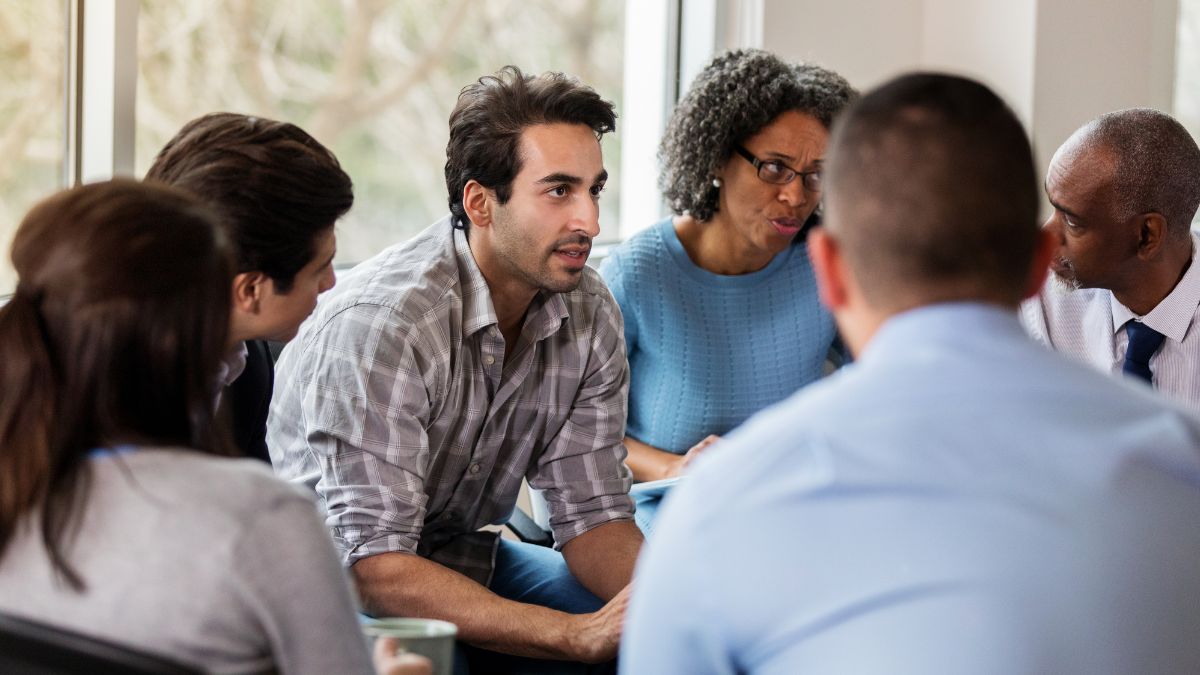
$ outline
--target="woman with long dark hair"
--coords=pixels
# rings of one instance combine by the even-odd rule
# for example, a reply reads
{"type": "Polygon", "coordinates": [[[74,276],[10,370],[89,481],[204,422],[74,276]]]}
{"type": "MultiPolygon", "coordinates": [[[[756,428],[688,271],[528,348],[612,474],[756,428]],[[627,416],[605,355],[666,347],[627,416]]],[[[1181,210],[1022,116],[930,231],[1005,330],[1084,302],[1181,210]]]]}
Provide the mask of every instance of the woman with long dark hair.
{"type": "Polygon", "coordinates": [[[222,672],[363,673],[372,671],[343,573],[310,498],[275,478],[260,462],[227,458],[225,434],[212,421],[217,365],[228,349],[229,290],[234,268],[230,247],[209,212],[186,193],[167,187],[115,180],[61,192],[33,208],[16,232],[11,258],[20,279],[14,296],[0,310],[0,611],[159,654],[202,669],[222,672]]]}

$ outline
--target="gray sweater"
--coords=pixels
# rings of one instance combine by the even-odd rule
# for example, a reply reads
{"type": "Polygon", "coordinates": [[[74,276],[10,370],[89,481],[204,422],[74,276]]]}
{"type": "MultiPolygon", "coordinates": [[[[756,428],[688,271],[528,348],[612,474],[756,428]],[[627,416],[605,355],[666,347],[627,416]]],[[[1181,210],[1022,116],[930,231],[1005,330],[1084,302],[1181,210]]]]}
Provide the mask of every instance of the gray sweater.
{"type": "Polygon", "coordinates": [[[89,459],[93,480],[79,530],[66,555],[88,586],[81,595],[56,579],[37,533],[37,517],[28,517],[0,562],[0,611],[65,627],[219,673],[373,673],[346,578],[310,497],[278,479],[259,461],[216,458],[185,450],[144,449],[89,459]]]}

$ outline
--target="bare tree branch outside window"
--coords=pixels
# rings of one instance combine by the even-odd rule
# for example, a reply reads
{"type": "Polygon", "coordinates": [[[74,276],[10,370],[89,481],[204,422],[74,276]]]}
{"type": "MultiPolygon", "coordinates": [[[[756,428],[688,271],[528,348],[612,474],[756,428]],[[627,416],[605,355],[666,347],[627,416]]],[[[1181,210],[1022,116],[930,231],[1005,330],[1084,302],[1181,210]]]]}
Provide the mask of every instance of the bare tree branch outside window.
{"type": "Polygon", "coordinates": [[[66,127],[64,102],[66,61],[65,46],[66,19],[63,2],[40,1],[0,2],[0,159],[0,268],[0,296],[9,293],[17,283],[8,255],[12,236],[23,214],[37,201],[61,186],[64,140],[66,127]]]}
{"type": "MultiPolygon", "coordinates": [[[[140,5],[136,162],[141,174],[159,149],[189,118],[220,109],[296,122],[333,149],[355,182],[356,205],[339,227],[339,261],[357,261],[414,234],[445,213],[447,206],[442,172],[449,112],[463,86],[510,63],[528,72],[564,71],[576,76],[620,106],[623,65],[624,2],[608,0],[338,0],[157,0],[140,5]]],[[[617,180],[611,180],[602,201],[602,227],[616,235],[617,180]]],[[[619,145],[615,138],[605,142],[605,162],[611,174],[620,170],[619,145]]]]}

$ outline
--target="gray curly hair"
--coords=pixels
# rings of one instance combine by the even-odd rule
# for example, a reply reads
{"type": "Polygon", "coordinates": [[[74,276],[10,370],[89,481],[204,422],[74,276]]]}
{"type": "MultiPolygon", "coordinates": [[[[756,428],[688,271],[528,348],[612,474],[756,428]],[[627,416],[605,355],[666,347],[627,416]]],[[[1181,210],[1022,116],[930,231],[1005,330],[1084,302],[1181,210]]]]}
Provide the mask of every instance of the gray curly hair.
{"type": "Polygon", "coordinates": [[[661,170],[659,185],[674,212],[680,214],[686,212],[701,222],[708,221],[718,209],[718,188],[711,185],[714,175],[733,153],[734,147],[757,133],[783,112],[794,110],[810,115],[829,129],[835,116],[857,97],[857,93],[842,76],[819,66],[805,63],[789,64],[769,52],[755,49],[743,49],[721,53],[698,75],[687,94],[679,101],[668,124],[659,148],[661,170]]]}
{"type": "Polygon", "coordinates": [[[1115,199],[1123,217],[1149,212],[1158,212],[1166,218],[1170,232],[1183,238],[1189,234],[1192,220],[1200,206],[1200,148],[1183,125],[1168,114],[1152,109],[1136,108],[1107,113],[1090,122],[1075,133],[1087,143],[1108,148],[1116,156],[1115,199]]]}

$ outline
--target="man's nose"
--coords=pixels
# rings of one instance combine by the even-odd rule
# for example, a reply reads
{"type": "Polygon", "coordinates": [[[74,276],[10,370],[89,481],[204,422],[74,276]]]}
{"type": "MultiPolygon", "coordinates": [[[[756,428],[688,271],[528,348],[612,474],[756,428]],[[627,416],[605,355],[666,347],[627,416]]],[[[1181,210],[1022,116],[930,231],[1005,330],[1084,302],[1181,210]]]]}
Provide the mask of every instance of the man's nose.
{"type": "Polygon", "coordinates": [[[598,235],[600,230],[599,219],[599,204],[597,200],[589,198],[585,200],[580,200],[582,203],[575,213],[572,220],[571,227],[572,231],[579,232],[586,235],[590,238],[594,238],[598,235]]]}

